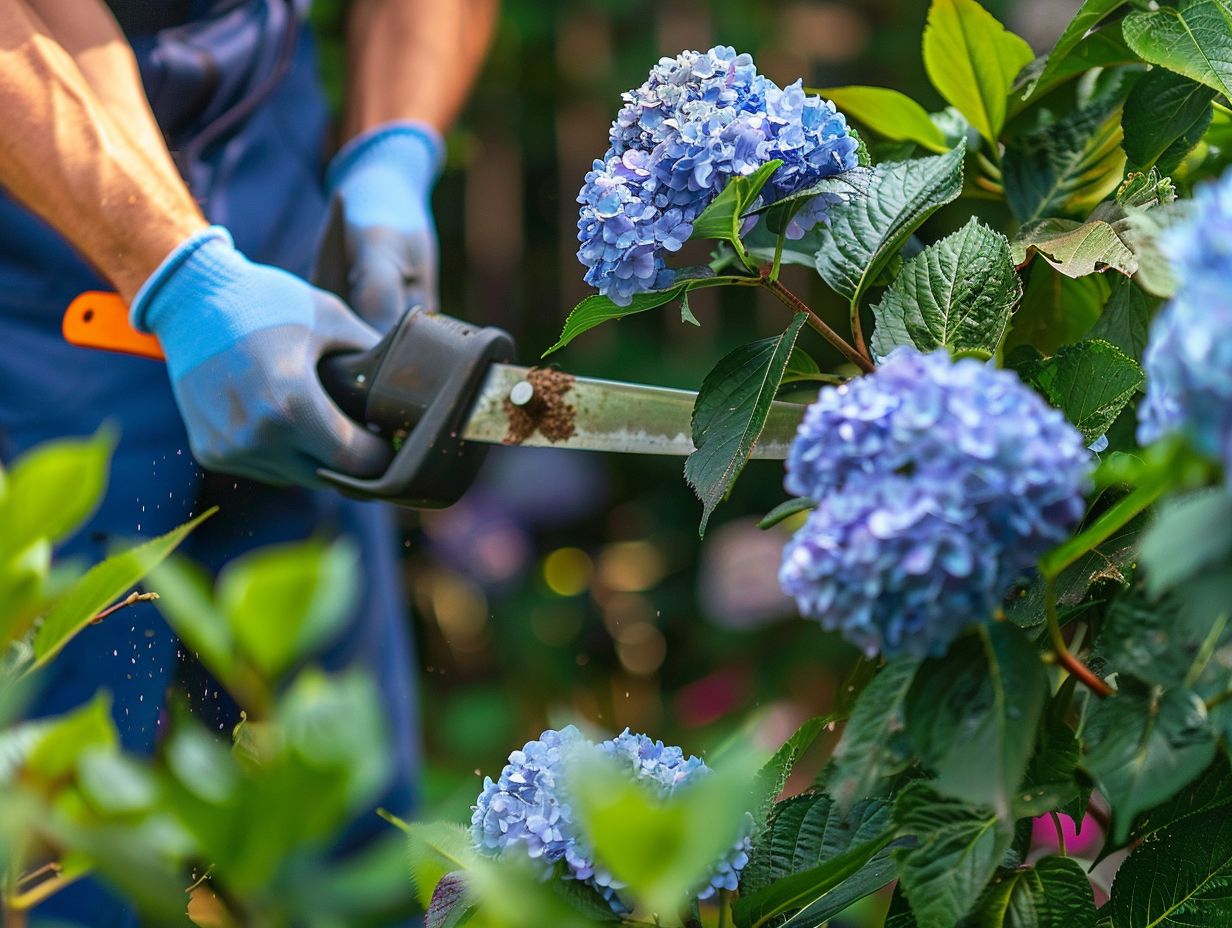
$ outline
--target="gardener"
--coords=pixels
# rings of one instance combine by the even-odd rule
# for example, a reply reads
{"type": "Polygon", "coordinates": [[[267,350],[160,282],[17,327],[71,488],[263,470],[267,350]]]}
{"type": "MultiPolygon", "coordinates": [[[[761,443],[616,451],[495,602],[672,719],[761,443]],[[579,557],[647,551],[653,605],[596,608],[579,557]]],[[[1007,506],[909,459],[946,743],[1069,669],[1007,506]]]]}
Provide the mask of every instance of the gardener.
{"type": "MultiPolygon", "coordinates": [[[[90,434],[109,420],[121,429],[110,488],[100,511],[70,553],[102,557],[112,539],[162,533],[215,502],[222,511],[192,539],[189,553],[213,568],[256,545],[326,533],[346,533],[361,546],[363,601],[349,629],[320,661],[330,669],[358,663],[377,677],[396,738],[396,777],[385,805],[409,807],[415,762],[408,645],[390,512],[322,491],[316,467],[369,476],[387,463],[387,447],[336,409],[315,378],[315,361],[326,351],[369,347],[408,305],[435,303],[436,241],[428,197],[442,160],[441,133],[457,114],[489,38],[496,0],[355,0],[348,11],[350,74],[340,150],[323,171],[326,113],[301,0],[0,0],[0,182],[12,199],[0,198],[0,457],[7,461],[49,437],[90,434]],[[58,322],[68,302],[84,289],[118,289],[138,326],[159,337],[167,364],[69,347],[61,338],[58,322]],[[329,196],[341,206],[351,267],[352,307],[305,282],[329,196]]],[[[64,712],[108,688],[126,748],[151,751],[177,661],[176,643],[153,609],[144,605],[86,630],[57,660],[37,712],[64,712]]],[[[58,895],[54,914],[95,926],[127,923],[129,916],[96,886],[81,884],[58,895]]]]}

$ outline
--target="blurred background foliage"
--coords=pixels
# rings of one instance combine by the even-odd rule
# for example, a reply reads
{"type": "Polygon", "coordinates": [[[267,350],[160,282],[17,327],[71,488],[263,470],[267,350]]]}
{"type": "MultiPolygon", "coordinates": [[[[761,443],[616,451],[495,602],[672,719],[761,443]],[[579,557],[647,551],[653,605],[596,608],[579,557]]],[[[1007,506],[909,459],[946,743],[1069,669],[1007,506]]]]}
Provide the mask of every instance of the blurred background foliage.
{"type": "MultiPolygon", "coordinates": [[[[700,545],[695,531],[701,507],[681,478],[682,461],[506,448],[492,452],[481,480],[460,504],[445,512],[405,515],[403,546],[418,642],[427,770],[423,818],[467,819],[483,773],[496,775],[509,751],[551,724],[577,719],[616,732],[628,725],[697,752],[752,718],[757,740],[776,747],[802,719],[828,711],[859,656],[840,640],[799,619],[776,585],[777,564],[790,522],[764,534],[755,520],[782,499],[780,464],[754,461],[700,545]]],[[[555,340],[567,311],[587,293],[576,257],[576,194],[592,160],[602,155],[622,91],[640,84],[659,56],[726,43],[753,54],[760,70],[783,85],[801,76],[806,85],[876,84],[905,90],[931,110],[944,106],[925,78],[919,49],[928,0],[871,0],[749,3],[744,0],[505,0],[497,37],[468,109],[448,140],[450,157],[434,201],[442,241],[441,307],[474,322],[502,325],[513,333],[527,362],[555,340]]],[[[786,316],[769,294],[728,288],[698,291],[691,303],[702,331],[687,332],[675,312],[650,312],[588,333],[558,358],[573,373],[694,388],[720,355],[747,340],[781,332],[786,316]]],[[[1042,51],[1050,46],[1079,5],[1078,0],[984,0],[986,8],[1042,51]]],[[[317,0],[314,8],[327,83],[335,101],[341,96],[343,0],[317,0]]],[[[783,277],[824,315],[842,319],[845,310],[815,274],[793,267],[783,277]]],[[[922,238],[933,241],[970,217],[971,203],[935,215],[922,238]]],[[[839,360],[820,341],[809,341],[810,353],[833,368],[839,360]]],[[[832,743],[822,739],[814,764],[801,765],[808,778],[832,743]]]]}

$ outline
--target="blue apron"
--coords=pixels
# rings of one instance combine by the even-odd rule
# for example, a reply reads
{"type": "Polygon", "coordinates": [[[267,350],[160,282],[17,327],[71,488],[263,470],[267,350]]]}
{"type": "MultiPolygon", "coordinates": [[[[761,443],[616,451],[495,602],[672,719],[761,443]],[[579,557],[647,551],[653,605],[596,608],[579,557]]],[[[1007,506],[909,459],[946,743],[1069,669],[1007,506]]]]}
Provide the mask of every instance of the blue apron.
{"type": "MultiPolygon", "coordinates": [[[[114,541],[161,534],[212,504],[221,511],[186,543],[185,552],[213,569],[254,547],[321,533],[349,535],[360,544],[364,598],[345,633],[318,661],[329,670],[360,664],[374,674],[387,704],[396,773],[380,805],[409,810],[418,760],[407,616],[396,556],[395,528],[389,508],[300,489],[276,489],[203,472],[192,460],[164,367],[156,362],[71,347],[61,339],[59,321],[70,299],[82,290],[110,288],[57,233],[12,200],[0,194],[0,458],[6,462],[50,437],[91,434],[106,421],[121,431],[107,494],[97,515],[60,554],[101,559],[114,541]]],[[[210,221],[229,227],[240,249],[256,260],[306,274],[326,205],[320,180],[327,113],[316,77],[313,42],[304,24],[304,0],[182,0],[163,3],[113,0],[112,6],[134,46],[148,97],[177,164],[210,221]]],[[[235,710],[178,650],[176,639],[153,608],[143,604],[87,629],[58,657],[34,715],[52,714],[78,706],[102,687],[112,692],[121,739],[128,749],[149,754],[156,743],[168,686],[187,675],[197,712],[221,731],[229,731],[235,710]]],[[[37,911],[35,922],[56,917],[103,928],[137,924],[132,912],[89,880],[65,890],[37,911]]],[[[383,824],[370,814],[347,835],[350,845],[382,832],[383,824]]]]}

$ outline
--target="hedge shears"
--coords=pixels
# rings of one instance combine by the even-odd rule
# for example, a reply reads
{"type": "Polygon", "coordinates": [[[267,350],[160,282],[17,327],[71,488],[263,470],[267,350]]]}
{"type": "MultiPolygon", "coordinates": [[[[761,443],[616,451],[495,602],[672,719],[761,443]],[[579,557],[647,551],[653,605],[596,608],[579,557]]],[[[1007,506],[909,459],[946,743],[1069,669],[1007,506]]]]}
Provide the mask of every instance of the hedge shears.
{"type": "MultiPolygon", "coordinates": [[[[691,415],[696,393],[686,390],[573,376],[551,369],[522,367],[509,362],[516,355],[513,339],[500,328],[474,326],[446,315],[411,308],[396,327],[369,351],[335,354],[322,359],[317,371],[328,393],[347,415],[389,439],[397,449],[384,475],[368,479],[323,469],[321,476],[350,496],[380,499],[415,508],[442,508],[455,503],[472,481],[490,444],[517,444],[624,453],[686,456],[692,452],[691,415]]],[[[63,336],[73,345],[119,352],[157,360],[164,357],[156,339],[131,328],[127,306],[116,293],[89,291],[74,298],[63,318],[63,336]]],[[[775,402],[752,457],[783,460],[804,412],[800,404],[775,402]]],[[[319,263],[314,282],[346,298],[345,273],[324,274],[319,263]]]]}

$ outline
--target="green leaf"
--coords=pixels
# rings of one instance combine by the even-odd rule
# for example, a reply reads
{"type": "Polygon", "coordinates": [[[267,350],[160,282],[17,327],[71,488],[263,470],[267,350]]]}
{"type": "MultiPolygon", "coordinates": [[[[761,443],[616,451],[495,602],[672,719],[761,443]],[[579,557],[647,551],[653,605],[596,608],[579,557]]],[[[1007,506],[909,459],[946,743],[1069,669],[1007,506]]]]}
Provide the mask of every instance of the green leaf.
{"type": "Polygon", "coordinates": [[[444,875],[433,890],[431,900],[424,917],[423,928],[456,928],[464,922],[467,911],[471,908],[464,872],[458,871],[444,875]]]}
{"type": "Polygon", "coordinates": [[[901,92],[889,88],[870,86],[844,86],[808,90],[830,100],[850,119],[863,125],[889,140],[914,142],[934,152],[943,153],[949,150],[945,137],[922,106],[901,92]]]}
{"type": "Polygon", "coordinates": [[[1071,423],[1091,442],[1103,435],[1133,398],[1143,383],[1144,375],[1136,361],[1108,342],[1092,339],[1061,348],[1053,357],[1025,365],[1019,370],[1020,376],[1046,396],[1051,404],[1062,410],[1071,423]]]}
{"type": "Polygon", "coordinates": [[[1154,296],[1166,298],[1174,294],[1178,282],[1170,261],[1163,254],[1159,248],[1159,242],[1172,228],[1192,220],[1194,213],[1193,200],[1178,200],[1172,203],[1149,209],[1127,209],[1126,229],[1122,234],[1138,258],[1138,272],[1134,279],[1146,292],[1154,296]]]}
{"type": "Polygon", "coordinates": [[[61,439],[41,444],[20,457],[9,472],[4,502],[0,507],[0,562],[20,553],[42,537],[56,543],[78,529],[96,509],[106,489],[110,463],[116,440],[113,431],[103,428],[89,439],[61,439]]]}
{"type": "Polygon", "coordinates": [[[1199,777],[1191,782],[1167,802],[1153,808],[1138,819],[1133,828],[1134,837],[1144,842],[1154,842],[1164,831],[1172,829],[1180,823],[1188,821],[1200,823],[1232,805],[1232,770],[1226,757],[1221,754],[1199,777]]]}
{"type": "Polygon", "coordinates": [[[110,695],[100,691],[88,704],[55,718],[39,728],[37,738],[30,747],[24,766],[29,773],[47,782],[53,782],[67,776],[74,771],[80,753],[90,748],[116,750],[119,746],[119,736],[112,718],[110,695]]]}
{"type": "Polygon", "coordinates": [[[946,154],[900,162],[888,162],[877,165],[867,195],[832,206],[829,211],[829,224],[818,228],[819,249],[816,253],[816,269],[828,285],[854,305],[900,250],[910,235],[939,207],[955,199],[961,193],[965,142],[946,154]]]}
{"type": "Polygon", "coordinates": [[[1026,87],[1022,99],[1026,99],[1055,85],[1055,79],[1071,55],[1097,25],[1107,16],[1126,4],[1130,0],[1085,0],[1047,57],[1046,64],[1037,78],[1026,87]]]}
{"type": "Polygon", "coordinates": [[[204,665],[225,685],[230,685],[236,661],[234,637],[226,618],[214,605],[212,593],[213,580],[206,571],[180,556],[168,559],[149,572],[148,584],[159,591],[158,609],[189,651],[195,652],[204,665]]]}
{"type": "Polygon", "coordinates": [[[1216,741],[1201,699],[1187,689],[1158,690],[1128,678],[1121,680],[1117,694],[1092,706],[1081,733],[1085,749],[1083,764],[1113,809],[1114,840],[1124,841],[1136,815],[1168,799],[1206,768],[1215,756],[1216,741]]]}
{"type": "Polygon", "coordinates": [[[1076,775],[1079,756],[1079,745],[1076,733],[1062,715],[1057,713],[1054,706],[1054,711],[1047,713],[1039,729],[1035,747],[1024,781],[1013,808],[1014,818],[1034,817],[1053,811],[1060,811],[1079,822],[1083,819],[1090,790],[1079,786],[1076,775]]]}
{"type": "Polygon", "coordinates": [[[758,528],[765,530],[771,528],[796,514],[814,509],[819,504],[811,498],[803,497],[788,500],[778,505],[758,522],[758,528]]]}
{"type": "Polygon", "coordinates": [[[782,381],[785,384],[818,380],[823,378],[820,368],[816,361],[798,345],[792,351],[785,369],[782,381]]]}
{"type": "Polygon", "coordinates": [[[839,802],[841,808],[848,808],[858,799],[872,795],[884,779],[899,774],[910,765],[913,756],[904,729],[904,701],[921,661],[911,659],[900,659],[888,663],[860,693],[825,775],[827,791],[839,802]]]}
{"type": "Polygon", "coordinates": [[[689,304],[688,294],[687,291],[680,296],[680,310],[682,323],[700,327],[701,324],[692,311],[689,304]]]}
{"type": "Polygon", "coordinates": [[[1155,834],[1154,838],[1139,845],[1119,867],[1112,888],[1110,905],[1114,925],[1159,928],[1186,928],[1232,924],[1232,808],[1225,804],[1202,815],[1183,819],[1155,834]]]}
{"type": "Polygon", "coordinates": [[[1010,32],[975,0],[933,0],[923,38],[923,54],[925,69],[934,86],[946,100],[962,113],[982,137],[996,145],[1005,121],[1009,91],[1019,71],[1033,60],[1034,55],[1029,45],[1020,37],[1010,32]]]}
{"type": "Polygon", "coordinates": [[[1081,865],[1070,857],[1050,856],[1037,861],[1032,867],[1013,871],[1000,878],[981,905],[975,919],[978,928],[1093,928],[1097,917],[1091,884],[1081,865]]]}
{"type": "Polygon", "coordinates": [[[693,441],[696,449],[685,462],[685,477],[705,507],[698,534],[704,534],[710,515],[728,493],[742,470],[764,426],[800,329],[808,316],[797,312],[786,331],[779,336],[760,340],[736,349],[721,359],[704,380],[695,403],[692,419],[693,441]]]}
{"type": "Polygon", "coordinates": [[[612,758],[580,753],[567,760],[566,776],[575,820],[593,848],[595,857],[628,887],[628,893],[652,912],[674,915],[682,910],[715,861],[735,844],[754,801],[749,789],[756,769],[751,755],[727,756],[725,765],[699,781],[674,790],[665,799],[631,776],[628,769],[612,758]]]}
{"type": "Polygon", "coordinates": [[[1083,223],[1067,219],[1051,218],[1034,221],[1021,227],[1013,242],[1013,260],[1016,265],[1023,266],[1029,261],[1032,254],[1037,253],[1053,267],[1067,277],[1077,278],[1113,269],[1128,277],[1137,271],[1137,258],[1121,237],[1116,226],[1101,220],[1089,220],[1083,223]]]}
{"type": "MultiPolygon", "coordinates": [[[[890,841],[892,835],[888,833],[879,838],[858,846],[816,866],[783,878],[759,891],[738,897],[733,908],[733,917],[736,928],[761,928],[776,921],[785,915],[803,910],[812,910],[842,888],[844,883],[858,874],[890,841]]],[[[810,917],[806,924],[813,925],[819,924],[810,917]]]]}
{"type": "Polygon", "coordinates": [[[730,276],[697,277],[678,280],[673,286],[662,290],[641,292],[633,295],[628,306],[618,306],[609,297],[597,294],[587,297],[576,305],[567,318],[558,341],[544,352],[542,358],[563,348],[580,335],[610,320],[622,318],[656,308],[683,296],[687,291],[712,286],[718,286],[742,280],[747,282],[748,277],[730,276]]]}
{"type": "Polygon", "coordinates": [[[1120,99],[1115,93],[1107,93],[1053,124],[1016,138],[1007,143],[1002,162],[1003,177],[1006,197],[1013,212],[1024,225],[1045,218],[1060,216],[1084,216],[1118,186],[1124,174],[1125,154],[1121,146],[1120,99]]]}
{"type": "Polygon", "coordinates": [[[786,799],[776,804],[766,827],[755,843],[747,867],[741,876],[740,887],[743,896],[755,893],[790,875],[808,870],[832,858],[881,837],[888,829],[890,822],[890,805],[885,800],[875,799],[857,803],[844,814],[826,793],[811,792],[786,799]]]}
{"type": "Polygon", "coordinates": [[[782,160],[773,160],[764,164],[752,174],[733,177],[718,195],[693,222],[690,239],[716,239],[729,242],[739,253],[742,249],[739,232],[743,216],[756,201],[762,189],[776,170],[783,164],[782,160]]]}
{"type": "Polygon", "coordinates": [[[469,831],[454,823],[438,822],[425,824],[415,823],[406,826],[408,855],[414,888],[420,905],[425,909],[430,906],[434,889],[443,877],[456,871],[467,871],[475,858],[469,831]]]}
{"type": "Polygon", "coordinates": [[[35,633],[34,642],[35,668],[43,666],[56,656],[68,641],[101,611],[140,581],[154,567],[173,551],[193,529],[218,510],[210,510],[169,532],[113,556],[90,569],[55,604],[35,633]]]}
{"type": "Polygon", "coordinates": [[[1103,340],[1113,345],[1135,360],[1141,360],[1147,343],[1150,318],[1158,301],[1147,296],[1133,281],[1120,277],[1114,277],[1111,281],[1111,293],[1102,313],[1087,334],[1088,338],[1103,340]]]}
{"type": "Polygon", "coordinates": [[[792,771],[802,755],[810,748],[826,725],[831,724],[832,716],[817,716],[809,719],[800,726],[758,773],[755,786],[758,802],[755,812],[758,821],[764,821],[775,803],[775,799],[782,791],[792,771]]]}
{"type": "Polygon", "coordinates": [[[1183,604],[1173,597],[1152,601],[1141,590],[1135,589],[1118,596],[1105,614],[1096,643],[1098,652],[1112,670],[1148,683],[1166,687],[1196,684],[1209,657],[1209,649],[1218,644],[1226,629],[1226,620],[1212,623],[1210,616],[1203,614],[1197,622],[1181,608],[1183,604]]]}
{"type": "Polygon", "coordinates": [[[1002,339],[1009,323],[1011,309],[1022,298],[1022,285],[1015,271],[1008,241],[973,217],[963,228],[933,244],[908,261],[873,310],[877,322],[870,345],[877,356],[886,357],[896,346],[909,344],[926,353],[943,346],[952,351],[985,351],[992,355],[1002,339]]]}
{"type": "Polygon", "coordinates": [[[100,814],[111,816],[131,815],[154,809],[160,797],[158,783],[153,772],[133,758],[119,752],[112,746],[84,749],[79,746],[76,760],[77,778],[83,795],[100,814]]]}
{"type": "Polygon", "coordinates": [[[914,836],[918,843],[915,848],[897,851],[900,884],[919,928],[954,928],[975,904],[1011,843],[1014,831],[990,810],[941,796],[923,782],[910,783],[898,796],[894,806],[894,818],[900,833],[914,836]]]}
{"type": "Polygon", "coordinates": [[[1157,519],[1148,531],[1141,546],[1141,561],[1145,569],[1148,589],[1155,595],[1176,587],[1205,570],[1216,569],[1232,554],[1232,497],[1222,487],[1200,490],[1182,497],[1170,499],[1161,505],[1157,519]]]}
{"type": "Polygon", "coordinates": [[[1226,97],[1232,97],[1232,5],[1226,0],[1181,0],[1177,7],[1146,11],[1134,11],[1125,17],[1122,27],[1127,44],[1147,62],[1158,65],[1203,84],[1226,97]]]}
{"type": "Polygon", "coordinates": [[[1077,341],[1089,330],[1099,317],[1109,292],[1109,286],[1102,276],[1092,276],[1076,279],[1066,277],[1044,262],[1036,262],[1031,268],[1022,302],[1014,314],[1006,344],[1007,357],[1014,347],[1025,345],[1046,354],[1055,353],[1061,346],[1077,341]]]}
{"type": "Polygon", "coordinates": [[[1157,164],[1167,152],[1172,163],[1161,165],[1161,171],[1168,171],[1196,145],[1212,118],[1212,101],[1215,92],[1210,88],[1162,68],[1146,73],[1136,82],[1127,99],[1122,118],[1124,138],[1123,143],[1131,170],[1144,170],[1157,164]],[[1172,147],[1183,140],[1182,150],[1178,151],[1172,147]]]}
{"type": "Polygon", "coordinates": [[[1048,679],[1036,648],[1019,629],[1005,622],[977,628],[957,641],[945,658],[928,660],[918,669],[906,700],[906,728],[922,763],[938,774],[932,786],[937,792],[991,808],[1002,818],[1008,818],[1010,807],[1025,774],[1048,691],[1048,679]]]}
{"type": "Polygon", "coordinates": [[[339,629],[358,595],[358,553],[349,542],[340,541],[327,545],[319,540],[265,547],[229,563],[217,577],[217,606],[227,621],[239,649],[266,678],[274,681],[296,661],[339,629]]]}

